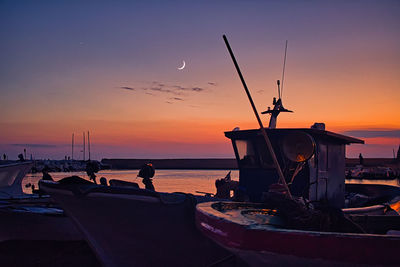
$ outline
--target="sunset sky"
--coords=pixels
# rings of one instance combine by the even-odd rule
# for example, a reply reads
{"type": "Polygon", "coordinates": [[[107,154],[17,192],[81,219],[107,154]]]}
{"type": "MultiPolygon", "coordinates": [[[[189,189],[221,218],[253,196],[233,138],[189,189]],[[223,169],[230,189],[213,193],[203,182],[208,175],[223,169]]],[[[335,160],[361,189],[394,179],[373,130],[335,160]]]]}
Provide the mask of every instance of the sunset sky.
{"type": "MultiPolygon", "coordinates": [[[[276,80],[281,79],[285,40],[289,40],[283,98],[284,106],[295,113],[282,115],[278,118],[278,127],[309,127],[315,122],[325,122],[327,130],[362,138],[367,144],[347,146],[347,157],[356,157],[361,152],[366,157],[392,157],[400,142],[400,1],[369,0],[350,1],[92,1],[14,1],[0,0],[0,154],[6,153],[12,160],[25,149],[36,158],[63,158],[71,155],[71,134],[75,133],[75,159],[81,158],[82,131],[90,131],[93,158],[159,158],[234,157],[231,145],[223,132],[236,128],[256,128],[257,124],[222,38],[223,33],[227,35],[255,102],[259,112],[266,110],[277,93],[276,80]],[[185,69],[178,70],[183,60],[187,63],[185,69]]],[[[265,126],[270,118],[263,115],[265,126]]]]}

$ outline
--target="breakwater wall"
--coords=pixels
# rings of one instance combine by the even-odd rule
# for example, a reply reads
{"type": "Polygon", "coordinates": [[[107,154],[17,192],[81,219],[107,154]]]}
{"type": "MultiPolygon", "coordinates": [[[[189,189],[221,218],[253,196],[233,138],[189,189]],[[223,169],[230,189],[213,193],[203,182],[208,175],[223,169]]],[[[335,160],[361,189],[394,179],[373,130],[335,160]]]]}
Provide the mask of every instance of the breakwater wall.
{"type": "Polygon", "coordinates": [[[365,158],[362,160],[362,164],[360,164],[360,159],[358,158],[346,158],[346,167],[353,167],[357,165],[362,165],[365,167],[374,167],[379,166],[384,167],[400,168],[400,159],[392,158],[365,158]]]}
{"type": "MultiPolygon", "coordinates": [[[[232,158],[218,158],[196,159],[105,159],[101,159],[101,163],[113,169],[140,169],[145,163],[152,163],[156,169],[238,169],[236,159],[232,158]]],[[[388,166],[396,168],[400,167],[400,161],[395,159],[385,158],[365,158],[363,164],[365,166],[388,166]]],[[[346,167],[352,167],[360,164],[359,159],[357,158],[346,158],[346,167]]]]}
{"type": "Polygon", "coordinates": [[[100,163],[110,166],[111,169],[140,169],[144,164],[148,163],[152,163],[156,169],[238,169],[236,159],[230,158],[208,158],[206,159],[102,159],[100,163]]]}

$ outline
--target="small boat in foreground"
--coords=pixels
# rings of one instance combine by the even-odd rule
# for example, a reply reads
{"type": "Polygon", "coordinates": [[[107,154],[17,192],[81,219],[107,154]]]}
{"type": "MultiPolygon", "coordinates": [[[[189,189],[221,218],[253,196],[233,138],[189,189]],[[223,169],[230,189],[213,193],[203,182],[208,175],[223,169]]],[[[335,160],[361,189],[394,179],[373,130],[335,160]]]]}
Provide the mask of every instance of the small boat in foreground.
{"type": "MultiPolygon", "coordinates": [[[[400,261],[398,253],[400,246],[400,235],[385,235],[350,233],[293,230],[286,228],[283,222],[275,212],[263,204],[226,202],[209,202],[197,204],[196,217],[197,227],[207,236],[237,254],[253,266],[261,266],[269,264],[273,264],[307,265],[352,264],[386,265],[387,264],[398,265],[400,261]]],[[[400,216],[396,216],[397,220],[396,224],[400,226],[400,216]]]]}
{"type": "Polygon", "coordinates": [[[125,182],[123,186],[105,186],[92,184],[85,181],[81,184],[76,180],[72,185],[61,180],[57,182],[47,181],[40,181],[39,187],[53,197],[65,210],[68,215],[82,231],[103,266],[212,266],[216,264],[220,266],[247,266],[238,261],[230,252],[216,244],[201,234],[196,228],[194,222],[194,214],[195,206],[198,201],[210,201],[210,197],[195,197],[189,194],[177,193],[161,193],[139,188],[133,182],[131,187],[125,182]]]}

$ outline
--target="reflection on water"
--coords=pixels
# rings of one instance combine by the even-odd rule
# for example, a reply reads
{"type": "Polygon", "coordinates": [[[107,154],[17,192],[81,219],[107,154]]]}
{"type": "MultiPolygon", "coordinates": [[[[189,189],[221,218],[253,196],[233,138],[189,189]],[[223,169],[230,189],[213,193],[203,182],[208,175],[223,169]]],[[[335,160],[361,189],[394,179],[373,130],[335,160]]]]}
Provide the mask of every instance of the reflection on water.
{"type": "MultiPolygon", "coordinates": [[[[155,176],[153,179],[153,183],[157,191],[164,192],[182,192],[195,194],[198,191],[212,193],[216,193],[215,184],[215,180],[225,177],[229,170],[156,170],[155,176]]],[[[106,177],[107,180],[114,179],[118,179],[126,181],[138,183],[141,188],[144,188],[141,178],[136,178],[139,171],[137,170],[104,170],[97,173],[97,183],[101,177],[106,177]]],[[[29,183],[34,184],[37,189],[38,185],[38,181],[42,178],[42,173],[38,173],[34,174],[27,174],[23,182],[23,188],[25,193],[31,193],[31,188],[25,188],[25,184],[29,183]]],[[[49,173],[56,181],[65,177],[76,175],[86,179],[89,179],[86,172],[60,172],[56,173],[49,173]]],[[[238,180],[239,174],[237,170],[232,170],[231,176],[233,180],[238,180]]]]}
{"type": "MultiPolygon", "coordinates": [[[[225,177],[229,170],[157,170],[153,182],[157,191],[164,192],[182,192],[195,194],[197,191],[215,193],[215,180],[225,177]]],[[[97,175],[97,182],[102,177],[106,177],[107,180],[114,179],[118,179],[126,181],[138,183],[141,188],[144,188],[141,178],[136,178],[139,170],[102,170],[97,175]]],[[[371,184],[383,184],[396,186],[400,186],[400,180],[396,179],[392,180],[372,180],[346,179],[346,183],[358,183],[371,184]]],[[[34,184],[37,189],[38,180],[42,178],[42,173],[38,173],[34,174],[28,174],[23,181],[23,189],[25,193],[31,193],[31,188],[25,188],[25,184],[29,183],[34,184]]],[[[50,173],[51,175],[56,181],[65,177],[75,175],[88,179],[86,172],[60,172],[56,173],[50,173]]],[[[231,176],[233,180],[238,180],[239,174],[238,170],[232,170],[231,176]]]]}
{"type": "Polygon", "coordinates": [[[383,180],[379,180],[365,179],[364,180],[360,179],[346,179],[346,183],[353,184],[381,184],[395,186],[400,186],[400,179],[383,180]]]}

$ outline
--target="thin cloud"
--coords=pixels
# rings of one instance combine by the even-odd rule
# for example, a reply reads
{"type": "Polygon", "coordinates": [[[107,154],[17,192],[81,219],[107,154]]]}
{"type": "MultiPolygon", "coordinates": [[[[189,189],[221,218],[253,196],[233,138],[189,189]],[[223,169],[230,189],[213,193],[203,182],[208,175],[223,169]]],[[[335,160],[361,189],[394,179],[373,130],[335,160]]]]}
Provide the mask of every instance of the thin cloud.
{"type": "Polygon", "coordinates": [[[166,89],[162,87],[153,87],[149,88],[141,88],[144,90],[149,90],[162,93],[166,93],[170,94],[181,95],[181,93],[170,89],[166,89]]]}
{"type": "Polygon", "coordinates": [[[133,91],[136,89],[131,87],[125,86],[120,86],[122,87],[118,87],[121,89],[133,91]]]}
{"type": "Polygon", "coordinates": [[[187,91],[200,92],[205,90],[204,88],[198,87],[184,87],[179,85],[175,85],[171,87],[178,89],[177,90],[183,91],[187,91]]]}
{"type": "Polygon", "coordinates": [[[182,98],[176,97],[172,97],[174,98],[170,98],[171,100],[184,101],[184,99],[182,98]]]}
{"type": "MultiPolygon", "coordinates": [[[[154,96],[161,95],[168,95],[173,96],[166,99],[166,103],[172,104],[172,102],[168,100],[179,101],[186,101],[182,96],[189,96],[192,94],[197,94],[209,90],[209,88],[200,86],[186,86],[174,84],[167,84],[162,82],[156,81],[151,82],[141,82],[143,86],[137,87],[121,86],[117,88],[137,92],[143,91],[146,94],[154,96]]],[[[214,86],[217,84],[213,82],[209,82],[206,84],[214,86]]]]}

